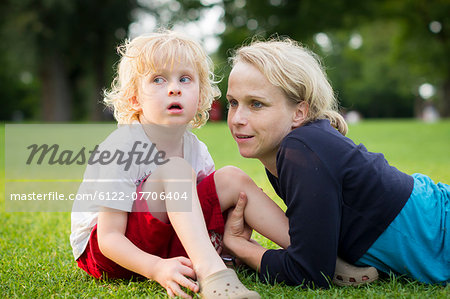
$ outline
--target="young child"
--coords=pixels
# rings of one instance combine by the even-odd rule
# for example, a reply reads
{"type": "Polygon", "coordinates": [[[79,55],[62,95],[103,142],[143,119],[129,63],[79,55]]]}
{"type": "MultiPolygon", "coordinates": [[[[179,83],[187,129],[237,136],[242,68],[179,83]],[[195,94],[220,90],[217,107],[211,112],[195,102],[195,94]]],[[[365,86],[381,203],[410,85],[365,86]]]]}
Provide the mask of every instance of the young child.
{"type": "Polygon", "coordinates": [[[240,191],[247,192],[249,199],[259,198],[257,202],[249,200],[249,210],[245,216],[249,224],[282,246],[287,246],[289,239],[287,231],[287,219],[281,209],[275,204],[238,168],[226,167],[215,172],[213,161],[205,146],[188,129],[192,127],[199,127],[206,122],[212,101],[219,93],[214,81],[211,61],[197,42],[175,32],[164,31],[146,36],[137,37],[120,48],[121,58],[117,75],[110,91],[105,93],[105,103],[113,109],[119,126],[93,153],[77,194],[90,195],[92,200],[74,202],[72,217],[72,232],[70,238],[74,256],[80,268],[96,278],[128,278],[132,276],[142,276],[156,281],[162,285],[170,296],[190,297],[180,288],[185,287],[195,292],[200,291],[204,298],[260,298],[257,293],[249,290],[241,283],[232,269],[227,269],[220,256],[224,226],[222,212],[235,205],[240,191]],[[277,224],[264,228],[267,217],[280,219],[277,224]],[[257,209],[264,206],[268,214],[260,214],[257,209]],[[192,279],[199,281],[199,287],[192,279]]]}

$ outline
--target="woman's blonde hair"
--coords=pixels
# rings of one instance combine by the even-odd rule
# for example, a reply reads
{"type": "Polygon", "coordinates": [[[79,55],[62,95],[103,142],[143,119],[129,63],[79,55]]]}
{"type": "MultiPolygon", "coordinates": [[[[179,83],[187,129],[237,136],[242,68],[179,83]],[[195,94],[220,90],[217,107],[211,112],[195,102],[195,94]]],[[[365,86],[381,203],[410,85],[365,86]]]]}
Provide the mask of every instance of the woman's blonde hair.
{"type": "Polygon", "coordinates": [[[213,63],[198,42],[176,32],[167,30],[161,30],[154,33],[137,37],[130,41],[128,40],[122,45],[118,47],[118,52],[121,57],[117,70],[117,74],[112,83],[111,89],[104,92],[104,103],[114,111],[114,116],[119,124],[128,124],[135,120],[139,120],[139,111],[133,108],[130,99],[138,94],[140,80],[151,73],[157,71],[159,67],[172,66],[177,63],[187,63],[192,65],[198,73],[200,90],[198,111],[194,118],[190,123],[192,127],[197,128],[205,124],[209,116],[208,112],[214,99],[220,96],[220,92],[216,85],[213,66],[213,63]]]}
{"type": "Polygon", "coordinates": [[[344,119],[338,112],[338,103],[331,86],[316,54],[308,50],[292,39],[286,38],[282,39],[277,37],[266,41],[255,40],[249,44],[238,49],[230,59],[233,66],[238,62],[243,62],[248,63],[256,67],[273,85],[281,88],[289,100],[295,104],[305,102],[308,106],[308,113],[304,123],[318,119],[329,119],[332,126],[344,135],[348,132],[348,127],[344,119]]]}

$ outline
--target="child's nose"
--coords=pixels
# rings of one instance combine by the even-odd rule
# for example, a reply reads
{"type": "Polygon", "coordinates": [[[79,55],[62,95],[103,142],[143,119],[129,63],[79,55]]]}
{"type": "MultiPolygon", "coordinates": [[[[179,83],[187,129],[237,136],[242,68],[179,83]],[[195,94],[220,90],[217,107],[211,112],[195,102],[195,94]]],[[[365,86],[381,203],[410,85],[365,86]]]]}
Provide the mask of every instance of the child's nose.
{"type": "Polygon", "coordinates": [[[173,82],[168,85],[168,92],[169,96],[180,96],[181,94],[181,90],[178,84],[174,82],[173,82]]]}
{"type": "Polygon", "coordinates": [[[177,89],[170,89],[169,92],[169,96],[172,96],[181,95],[181,90],[177,89]]]}

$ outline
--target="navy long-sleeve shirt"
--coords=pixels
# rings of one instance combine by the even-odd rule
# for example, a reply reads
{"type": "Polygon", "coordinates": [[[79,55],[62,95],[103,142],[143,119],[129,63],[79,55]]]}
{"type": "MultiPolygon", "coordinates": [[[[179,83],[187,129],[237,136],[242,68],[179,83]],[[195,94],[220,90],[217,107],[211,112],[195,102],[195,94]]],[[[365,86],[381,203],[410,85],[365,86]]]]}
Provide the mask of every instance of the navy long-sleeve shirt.
{"type": "Polygon", "coordinates": [[[337,255],[353,264],[364,254],[399,213],[410,196],[413,186],[413,178],[389,165],[382,154],[369,152],[362,144],[357,145],[350,139],[344,136],[331,126],[328,120],[317,120],[292,131],[284,138],[279,149],[276,162],[278,178],[266,171],[271,184],[287,206],[286,214],[289,220],[289,232],[291,244],[287,249],[269,250],[262,256],[260,278],[269,282],[284,282],[290,285],[298,285],[302,284],[319,287],[328,287],[327,279],[334,275],[337,255]]]}

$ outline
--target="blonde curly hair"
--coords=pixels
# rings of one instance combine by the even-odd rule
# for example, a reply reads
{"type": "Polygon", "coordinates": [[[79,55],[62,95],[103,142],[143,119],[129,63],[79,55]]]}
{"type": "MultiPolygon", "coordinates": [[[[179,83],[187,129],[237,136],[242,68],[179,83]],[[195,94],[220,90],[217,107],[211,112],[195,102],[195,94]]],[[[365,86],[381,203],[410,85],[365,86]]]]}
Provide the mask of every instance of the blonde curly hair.
{"type": "Polygon", "coordinates": [[[348,127],[344,119],[338,112],[338,103],[330,83],[317,55],[307,49],[297,42],[289,38],[275,37],[266,41],[255,39],[249,45],[245,45],[235,51],[234,55],[230,59],[232,66],[241,61],[253,65],[275,86],[280,87],[290,101],[295,104],[305,102],[308,106],[308,114],[305,122],[313,121],[317,119],[329,119],[332,126],[336,128],[341,134],[346,135],[348,127]]]}
{"type": "Polygon", "coordinates": [[[208,56],[198,42],[179,33],[167,30],[161,30],[148,35],[143,35],[127,41],[122,45],[118,47],[118,52],[121,57],[117,70],[117,74],[112,82],[111,89],[104,91],[104,101],[105,105],[113,110],[115,119],[121,124],[129,124],[135,120],[139,121],[140,111],[136,110],[131,104],[131,100],[133,96],[137,95],[141,78],[157,70],[159,66],[181,62],[191,64],[198,73],[200,89],[198,112],[190,123],[191,127],[198,128],[204,125],[207,121],[209,117],[208,111],[211,109],[212,101],[220,96],[220,91],[216,85],[212,60],[208,56]]]}

